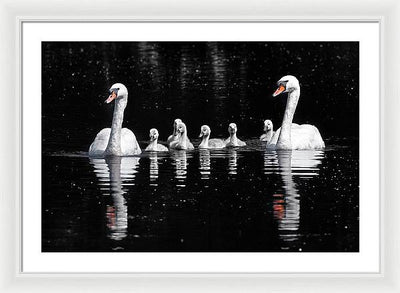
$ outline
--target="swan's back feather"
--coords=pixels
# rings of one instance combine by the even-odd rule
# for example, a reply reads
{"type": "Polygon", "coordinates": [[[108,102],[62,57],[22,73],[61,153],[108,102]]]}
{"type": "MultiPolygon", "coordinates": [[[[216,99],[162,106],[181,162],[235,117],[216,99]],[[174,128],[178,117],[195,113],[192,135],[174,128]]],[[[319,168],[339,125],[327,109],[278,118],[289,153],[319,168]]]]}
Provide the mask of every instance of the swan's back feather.
{"type": "Polygon", "coordinates": [[[214,139],[209,139],[208,144],[209,144],[209,148],[223,148],[225,147],[225,143],[222,139],[212,138],[214,139]]]}
{"type": "Polygon", "coordinates": [[[230,137],[224,140],[225,147],[241,147],[246,146],[246,143],[238,138],[237,139],[237,145],[232,143],[231,144],[231,139],[230,137]]]}
{"type": "Polygon", "coordinates": [[[272,140],[273,137],[275,132],[272,131],[272,135],[270,140],[268,139],[268,135],[265,133],[260,136],[260,141],[267,142],[267,143],[271,140],[272,140]]]}
{"type": "Polygon", "coordinates": [[[191,143],[189,139],[187,139],[187,149],[189,150],[193,150],[194,149],[194,145],[191,143]]]}
{"type": "Polygon", "coordinates": [[[226,144],[225,145],[225,141],[221,139],[213,138],[208,140],[208,144],[206,145],[205,146],[205,142],[201,142],[199,146],[198,146],[199,148],[218,149],[224,148],[226,144]]]}
{"type": "Polygon", "coordinates": [[[168,137],[167,141],[167,145],[170,146],[173,141],[177,141],[179,138],[179,136],[174,134],[172,134],[168,137]]]}
{"type": "Polygon", "coordinates": [[[152,151],[163,152],[168,151],[168,148],[161,144],[158,144],[154,146],[150,144],[146,147],[145,151],[152,151]]]}
{"type": "Polygon", "coordinates": [[[194,148],[193,144],[190,142],[189,138],[186,138],[186,141],[184,142],[181,141],[181,139],[172,141],[170,145],[171,150],[172,149],[187,150],[193,150],[194,148]]]}
{"type": "Polygon", "coordinates": [[[89,156],[94,157],[101,157],[103,156],[109,140],[111,129],[112,128],[105,128],[100,131],[99,131],[89,149],[89,156]]]}
{"type": "Polygon", "coordinates": [[[121,131],[121,149],[123,156],[136,155],[140,154],[141,150],[134,133],[130,130],[127,128],[122,128],[121,131]]]}
{"type": "MultiPolygon", "coordinates": [[[[127,156],[140,154],[141,150],[139,145],[133,132],[126,128],[121,128],[121,151],[123,156],[127,156]]],[[[111,128],[104,128],[97,134],[95,139],[91,145],[89,149],[89,156],[94,157],[103,157],[108,144],[109,139],[111,131],[111,128]]]]}
{"type": "MultiPolygon", "coordinates": [[[[300,150],[313,149],[323,149],[325,146],[324,142],[318,130],[315,126],[309,124],[305,124],[299,125],[292,122],[291,129],[291,148],[300,150]]],[[[275,149],[280,134],[281,128],[279,128],[274,134],[271,140],[267,145],[267,149],[275,149]]]]}

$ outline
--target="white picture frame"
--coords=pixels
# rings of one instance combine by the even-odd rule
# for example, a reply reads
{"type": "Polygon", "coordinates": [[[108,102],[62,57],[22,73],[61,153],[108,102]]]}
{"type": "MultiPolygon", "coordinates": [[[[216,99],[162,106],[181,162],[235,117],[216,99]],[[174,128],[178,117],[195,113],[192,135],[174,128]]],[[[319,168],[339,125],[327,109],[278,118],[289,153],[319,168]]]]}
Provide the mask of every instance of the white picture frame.
{"type": "Polygon", "coordinates": [[[10,95],[4,96],[1,119],[1,127],[7,138],[2,146],[4,162],[1,170],[3,189],[1,208],[3,235],[7,235],[1,242],[2,259],[1,268],[1,285],[4,292],[47,291],[51,292],[90,291],[100,292],[113,290],[128,291],[136,289],[144,289],[150,291],[170,291],[189,290],[193,292],[210,290],[231,292],[247,290],[261,291],[270,290],[294,291],[307,292],[311,290],[328,292],[345,291],[382,291],[395,292],[400,288],[396,278],[398,271],[399,253],[395,244],[399,241],[398,230],[395,224],[399,220],[396,211],[400,204],[396,196],[400,187],[396,180],[399,160],[396,150],[399,146],[398,123],[397,116],[399,105],[396,99],[396,81],[400,79],[397,54],[400,45],[396,35],[400,11],[396,1],[372,1],[367,4],[357,1],[353,3],[325,3],[317,4],[307,1],[298,1],[289,9],[289,3],[280,3],[256,1],[244,4],[233,1],[226,3],[176,3],[177,7],[172,14],[170,5],[160,2],[123,4],[116,8],[115,2],[106,2],[96,7],[91,7],[89,2],[82,3],[74,0],[56,7],[48,1],[37,3],[26,1],[10,4],[5,1],[1,1],[1,33],[5,47],[1,48],[2,67],[10,69],[3,72],[0,84],[6,92],[12,91],[14,99],[6,99],[10,95]],[[358,21],[378,21],[381,25],[381,159],[381,247],[382,251],[381,270],[379,274],[330,274],[326,275],[314,274],[155,274],[20,274],[20,238],[19,197],[21,193],[21,144],[20,130],[21,124],[19,77],[18,71],[20,59],[19,50],[21,20],[34,20],[83,21],[87,20],[106,21],[154,21],[158,20],[179,21],[301,21],[327,21],[335,22],[358,21]],[[79,7],[80,14],[71,17],[73,7],[79,7]],[[349,15],[348,10],[353,7],[357,15],[349,15]],[[163,12],[155,14],[154,7],[163,12]],[[389,129],[384,126],[390,124],[390,137],[389,129]],[[391,158],[386,163],[384,158],[391,158]],[[123,15],[129,12],[133,15],[123,15]]]}
{"type": "Polygon", "coordinates": [[[20,204],[22,232],[21,267],[22,273],[167,273],[315,273],[323,274],[336,273],[380,273],[379,212],[379,83],[373,82],[379,79],[379,22],[277,22],[260,21],[254,22],[211,22],[163,21],[149,22],[137,21],[103,22],[78,22],[31,20],[21,20],[21,67],[22,141],[22,190],[30,190],[21,194],[20,204]],[[359,77],[360,87],[360,136],[359,165],[364,166],[368,161],[368,168],[360,168],[360,215],[369,215],[361,217],[359,228],[359,252],[321,252],[229,253],[197,252],[185,253],[181,252],[171,253],[164,252],[140,253],[84,253],[42,252],[41,209],[41,158],[43,158],[41,148],[41,102],[42,98],[41,83],[41,49],[43,41],[136,41],[140,40],[161,41],[271,41],[358,41],[360,68],[364,68],[359,77]],[[111,261],[115,266],[109,267],[111,261]]]}

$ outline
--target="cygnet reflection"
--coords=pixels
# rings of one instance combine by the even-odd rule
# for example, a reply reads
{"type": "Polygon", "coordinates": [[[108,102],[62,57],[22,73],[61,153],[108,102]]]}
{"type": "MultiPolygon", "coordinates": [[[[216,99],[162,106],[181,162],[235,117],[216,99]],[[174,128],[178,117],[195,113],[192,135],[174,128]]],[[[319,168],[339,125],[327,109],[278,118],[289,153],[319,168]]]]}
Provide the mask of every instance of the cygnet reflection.
{"type": "Polygon", "coordinates": [[[187,159],[187,154],[185,150],[173,150],[175,151],[171,152],[173,161],[172,163],[175,167],[175,172],[176,186],[179,187],[184,187],[186,186],[187,172],[187,164],[188,166],[187,159]]]}
{"type": "Polygon", "coordinates": [[[236,175],[237,173],[237,161],[238,157],[237,150],[235,149],[229,149],[228,152],[229,155],[228,160],[228,174],[232,175],[236,175]]]}
{"type": "Polygon", "coordinates": [[[206,180],[210,179],[211,169],[210,150],[208,149],[200,149],[199,152],[199,170],[201,175],[201,179],[206,180]]]}

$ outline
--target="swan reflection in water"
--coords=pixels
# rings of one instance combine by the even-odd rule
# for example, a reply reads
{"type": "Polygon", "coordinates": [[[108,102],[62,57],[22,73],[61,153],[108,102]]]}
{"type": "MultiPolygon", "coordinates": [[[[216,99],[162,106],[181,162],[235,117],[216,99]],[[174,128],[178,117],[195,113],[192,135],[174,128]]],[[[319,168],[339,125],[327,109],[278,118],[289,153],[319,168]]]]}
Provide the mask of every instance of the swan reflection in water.
{"type": "Polygon", "coordinates": [[[264,155],[264,170],[265,174],[270,174],[275,173],[280,174],[283,184],[283,193],[277,193],[273,194],[273,210],[274,218],[278,224],[279,236],[283,243],[282,249],[288,249],[292,247],[295,241],[299,240],[300,210],[300,196],[298,190],[294,181],[294,177],[304,179],[319,175],[319,167],[324,157],[324,151],[320,150],[277,150],[275,151],[266,151],[264,155]]]}
{"type": "Polygon", "coordinates": [[[159,174],[158,157],[157,152],[150,152],[149,155],[150,164],[149,168],[150,186],[158,186],[158,182],[157,184],[159,174]]]}
{"type": "Polygon", "coordinates": [[[228,163],[228,174],[232,175],[236,175],[237,173],[237,159],[238,157],[237,150],[233,148],[228,150],[229,154],[228,163]]]}
{"type": "Polygon", "coordinates": [[[137,167],[139,163],[139,157],[122,157],[114,156],[103,159],[90,158],[90,162],[94,167],[94,171],[98,179],[98,184],[103,195],[112,199],[112,204],[108,205],[107,204],[106,213],[108,232],[108,236],[110,239],[118,241],[123,239],[127,236],[128,220],[128,214],[126,200],[124,196],[125,192],[124,187],[130,185],[134,185],[135,174],[137,173],[137,167]]]}
{"type": "Polygon", "coordinates": [[[210,179],[211,171],[211,167],[210,150],[208,149],[200,149],[199,152],[199,169],[201,177],[202,180],[206,180],[210,179]]]}
{"type": "Polygon", "coordinates": [[[175,172],[176,186],[179,187],[185,187],[186,185],[187,171],[187,164],[188,166],[187,159],[187,152],[184,150],[175,150],[171,152],[172,158],[172,163],[175,167],[175,172]]]}

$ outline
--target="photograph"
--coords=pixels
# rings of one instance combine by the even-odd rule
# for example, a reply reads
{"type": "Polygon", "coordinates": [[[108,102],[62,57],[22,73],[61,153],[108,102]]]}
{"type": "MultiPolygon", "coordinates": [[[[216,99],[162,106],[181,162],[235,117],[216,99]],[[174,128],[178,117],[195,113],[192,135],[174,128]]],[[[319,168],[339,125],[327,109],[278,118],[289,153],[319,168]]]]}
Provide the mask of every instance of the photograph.
{"type": "Polygon", "coordinates": [[[360,50],[358,41],[111,41],[41,41],[41,253],[77,252],[142,253],[149,252],[260,253],[360,252],[359,222],[360,50]]]}

